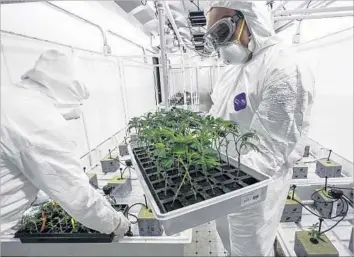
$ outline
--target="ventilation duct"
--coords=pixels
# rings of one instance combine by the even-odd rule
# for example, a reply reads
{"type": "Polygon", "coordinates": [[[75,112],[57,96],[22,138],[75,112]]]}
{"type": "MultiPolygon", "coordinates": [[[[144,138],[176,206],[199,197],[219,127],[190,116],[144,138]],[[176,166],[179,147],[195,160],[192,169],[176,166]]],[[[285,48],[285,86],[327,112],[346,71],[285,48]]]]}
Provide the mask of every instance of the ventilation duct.
{"type": "Polygon", "coordinates": [[[114,1],[117,5],[121,7],[125,12],[129,13],[141,5],[141,1],[137,1],[131,0],[129,1],[114,1]]]}
{"type": "Polygon", "coordinates": [[[148,6],[146,6],[140,10],[136,13],[134,13],[134,17],[142,24],[144,24],[152,20],[156,19],[156,17],[154,11],[148,6]]]}

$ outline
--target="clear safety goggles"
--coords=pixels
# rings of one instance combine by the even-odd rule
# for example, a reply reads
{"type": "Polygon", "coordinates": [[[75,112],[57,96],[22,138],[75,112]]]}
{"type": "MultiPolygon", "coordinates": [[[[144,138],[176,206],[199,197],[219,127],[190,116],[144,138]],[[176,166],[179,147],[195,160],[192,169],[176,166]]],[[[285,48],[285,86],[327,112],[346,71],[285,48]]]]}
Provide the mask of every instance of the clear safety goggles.
{"type": "MultiPolygon", "coordinates": [[[[236,23],[240,20],[244,18],[244,16],[239,12],[237,12],[235,16],[221,19],[218,21],[206,32],[204,36],[205,42],[205,46],[206,48],[211,50],[212,49],[217,50],[220,46],[224,46],[229,44],[231,39],[235,32],[236,28],[236,23]]],[[[243,21],[242,26],[242,27],[238,36],[238,41],[241,34],[243,30],[244,23],[243,21]]]]}

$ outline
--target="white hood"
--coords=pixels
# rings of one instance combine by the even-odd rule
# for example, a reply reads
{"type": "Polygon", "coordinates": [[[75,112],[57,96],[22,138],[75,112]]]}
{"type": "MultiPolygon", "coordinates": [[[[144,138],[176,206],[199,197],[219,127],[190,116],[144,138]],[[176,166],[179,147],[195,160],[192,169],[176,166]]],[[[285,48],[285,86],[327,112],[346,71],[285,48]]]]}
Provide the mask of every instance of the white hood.
{"type": "Polygon", "coordinates": [[[255,47],[253,54],[257,54],[261,50],[269,46],[279,43],[281,40],[275,33],[270,11],[268,11],[265,1],[248,1],[234,0],[226,1],[223,0],[219,1],[210,1],[207,5],[205,12],[205,17],[210,9],[214,7],[222,7],[232,9],[239,11],[244,15],[245,19],[254,41],[255,47]]]}
{"type": "MultiPolygon", "coordinates": [[[[55,106],[57,106],[64,116],[69,112],[73,111],[82,104],[83,100],[88,99],[89,93],[85,85],[76,80],[75,77],[74,64],[72,58],[62,53],[55,50],[49,50],[44,52],[37,61],[34,67],[22,76],[22,80],[25,81],[29,80],[35,82],[39,85],[38,89],[52,99],[53,99],[55,106]]],[[[20,85],[30,88],[33,83],[20,83],[20,85]]]]}

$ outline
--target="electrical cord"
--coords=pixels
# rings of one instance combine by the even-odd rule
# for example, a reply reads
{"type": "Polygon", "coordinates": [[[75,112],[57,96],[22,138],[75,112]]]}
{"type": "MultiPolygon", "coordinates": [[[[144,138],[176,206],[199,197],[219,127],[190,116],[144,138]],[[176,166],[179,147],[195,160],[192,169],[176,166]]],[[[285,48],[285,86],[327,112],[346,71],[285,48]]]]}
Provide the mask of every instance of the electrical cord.
{"type": "Polygon", "coordinates": [[[308,211],[315,216],[319,218],[323,218],[323,217],[315,213],[306,206],[299,201],[295,199],[291,199],[298,203],[304,208],[308,211]]]}
{"type": "MultiPolygon", "coordinates": [[[[343,215],[346,216],[348,211],[348,203],[345,198],[344,200],[347,204],[345,209],[345,207],[344,203],[342,198],[339,198],[334,201],[326,202],[324,202],[313,199],[314,194],[318,193],[318,191],[316,191],[312,194],[311,198],[314,202],[319,203],[334,203],[338,201],[339,200],[341,200],[343,208],[341,213],[340,213],[333,217],[327,218],[324,217],[320,215],[315,213],[306,206],[299,201],[295,199],[291,199],[298,203],[304,208],[308,211],[315,216],[319,218],[325,219],[329,219],[331,220],[343,215]],[[344,210],[345,210],[345,214],[343,214],[344,210]]],[[[328,196],[329,198],[334,199],[336,199],[329,195],[328,196]]],[[[321,189],[322,190],[325,188],[321,189]]]]}
{"type": "Polygon", "coordinates": [[[348,198],[346,195],[343,195],[343,199],[344,197],[350,205],[353,206],[353,200],[348,198]]]}
{"type": "Polygon", "coordinates": [[[141,205],[147,209],[148,209],[147,199],[144,193],[144,202],[146,203],[138,203],[140,202],[136,203],[135,203],[129,207],[127,212],[129,213],[130,209],[135,206],[140,205],[141,205]]]}
{"type": "Polygon", "coordinates": [[[128,219],[131,223],[131,224],[135,224],[138,223],[138,217],[135,215],[130,213],[129,212],[127,216],[132,216],[133,217],[137,220],[133,221],[129,220],[129,218],[127,217],[128,219]]]}
{"type": "Polygon", "coordinates": [[[348,207],[348,203],[345,199],[343,202],[343,199],[341,199],[341,200],[344,206],[344,202],[346,203],[346,210],[344,214],[343,212],[343,217],[340,219],[332,226],[326,230],[321,232],[320,235],[325,233],[331,230],[337,226],[341,221],[343,221],[346,216],[348,212],[349,206],[348,207]]]}
{"type": "Polygon", "coordinates": [[[131,179],[131,167],[128,166],[126,167],[125,168],[121,174],[122,179],[123,177],[125,172],[128,168],[129,174],[128,180],[129,179],[131,179]]]}
{"type": "Polygon", "coordinates": [[[130,209],[134,207],[135,206],[140,205],[146,208],[147,210],[148,206],[143,203],[135,203],[129,207],[128,210],[128,214],[130,210],[130,209]]]}
{"type": "MultiPolygon", "coordinates": [[[[334,201],[330,201],[324,202],[316,200],[311,197],[314,202],[319,203],[332,203],[332,204],[340,200],[341,200],[343,208],[341,212],[335,216],[333,217],[327,218],[321,217],[324,219],[331,219],[331,220],[336,218],[342,216],[345,209],[344,203],[342,197],[344,196],[342,195],[341,197],[337,198],[335,198],[328,194],[327,197],[331,199],[337,199],[334,201]]],[[[313,193],[312,196],[316,193],[318,193],[318,191],[317,191],[313,193]]],[[[323,190],[324,190],[324,188],[320,189],[323,190]]],[[[348,206],[347,207],[348,209],[348,206]]]]}
{"type": "MultiPolygon", "coordinates": [[[[339,199],[338,197],[337,199],[332,197],[333,196],[327,195],[326,196],[331,199],[336,199],[333,201],[327,201],[325,202],[319,201],[316,199],[314,199],[314,195],[317,194],[318,194],[319,191],[316,191],[311,195],[311,200],[315,201],[313,202],[322,203],[334,203],[338,201],[339,199]]],[[[324,189],[323,187],[320,191],[323,191],[324,189]]]]}
{"type": "Polygon", "coordinates": [[[147,0],[143,1],[144,0],[141,0],[141,4],[145,6],[147,5],[147,0]]]}

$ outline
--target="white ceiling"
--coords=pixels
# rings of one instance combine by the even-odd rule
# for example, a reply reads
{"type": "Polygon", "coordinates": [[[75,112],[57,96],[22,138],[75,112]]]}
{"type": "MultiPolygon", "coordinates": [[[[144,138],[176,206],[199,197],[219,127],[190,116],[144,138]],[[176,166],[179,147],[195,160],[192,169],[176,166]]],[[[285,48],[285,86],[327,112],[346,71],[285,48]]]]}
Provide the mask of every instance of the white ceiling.
{"type": "MultiPolygon", "coordinates": [[[[192,1],[186,0],[182,0],[168,1],[168,3],[177,26],[183,40],[192,47],[195,47],[189,42],[192,38],[192,33],[205,32],[205,28],[190,27],[188,17],[190,11],[195,11],[202,10],[206,7],[207,1],[203,0],[200,1],[196,0],[192,1]]],[[[120,0],[114,2],[119,5],[138,20],[143,26],[146,33],[151,34],[158,35],[158,20],[156,16],[157,13],[155,7],[154,1],[150,0],[146,1],[140,1],[136,0],[130,1],[124,1],[120,0]]],[[[316,0],[308,1],[310,0],[294,1],[284,1],[274,0],[273,3],[273,10],[278,8],[280,10],[290,10],[300,8],[316,8],[325,6],[327,4],[335,5],[339,2],[344,2],[353,4],[353,1],[324,1],[316,0]]],[[[275,27],[276,29],[280,27],[284,24],[288,24],[287,28],[295,22],[283,21],[281,22],[276,22],[275,27]]],[[[265,4],[271,0],[264,1],[265,4]]]]}

